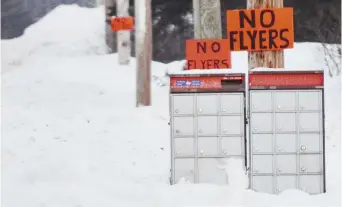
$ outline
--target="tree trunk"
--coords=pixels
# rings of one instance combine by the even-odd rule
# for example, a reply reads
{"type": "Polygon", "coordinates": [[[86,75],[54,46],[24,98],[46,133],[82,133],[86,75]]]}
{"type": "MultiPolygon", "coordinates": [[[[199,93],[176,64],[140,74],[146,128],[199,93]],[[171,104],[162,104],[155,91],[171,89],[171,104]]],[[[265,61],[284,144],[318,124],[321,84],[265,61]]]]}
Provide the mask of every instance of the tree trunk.
{"type": "Polygon", "coordinates": [[[193,0],[194,17],[194,21],[195,39],[220,39],[222,38],[221,13],[220,0],[193,0]]]}
{"type": "MultiPolygon", "coordinates": [[[[269,51],[249,52],[248,55],[248,62],[249,68],[250,70],[257,67],[274,68],[284,68],[284,52],[285,51],[282,50],[278,51],[269,51]]],[[[282,8],[283,6],[283,0],[247,0],[247,8],[251,9],[254,8],[282,8]]]]}
{"type": "MultiPolygon", "coordinates": [[[[117,40],[118,60],[119,64],[124,65],[128,65],[130,60],[131,51],[130,32],[131,31],[118,31],[117,34],[117,40]]],[[[129,9],[129,0],[117,0],[117,16],[129,16],[128,7],[129,9]]]]}
{"type": "Polygon", "coordinates": [[[136,31],[135,39],[135,43],[136,47],[135,51],[137,63],[136,62],[137,72],[137,79],[136,102],[136,106],[142,105],[147,106],[151,105],[151,88],[150,84],[151,76],[150,72],[152,56],[152,28],[151,5],[151,0],[135,0],[135,33],[136,31]]]}
{"type": "MultiPolygon", "coordinates": [[[[117,48],[116,46],[117,38],[116,40],[117,35],[116,32],[113,32],[110,24],[106,24],[105,28],[106,34],[106,43],[108,50],[109,53],[113,53],[117,52],[117,48]]],[[[105,0],[105,8],[106,20],[110,20],[112,16],[115,16],[116,14],[116,0],[105,0]]]]}

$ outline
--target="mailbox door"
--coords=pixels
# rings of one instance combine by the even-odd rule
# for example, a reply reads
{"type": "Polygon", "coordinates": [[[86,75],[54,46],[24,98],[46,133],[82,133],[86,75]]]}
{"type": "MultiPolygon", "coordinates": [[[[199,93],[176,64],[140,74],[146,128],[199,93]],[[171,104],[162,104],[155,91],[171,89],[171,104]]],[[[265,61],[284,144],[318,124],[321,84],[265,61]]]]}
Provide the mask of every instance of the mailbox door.
{"type": "Polygon", "coordinates": [[[252,172],[257,174],[272,173],[273,171],[273,156],[271,155],[252,155],[252,172]]]}
{"type": "Polygon", "coordinates": [[[218,138],[216,137],[199,137],[198,140],[198,155],[199,157],[204,156],[218,156],[219,154],[219,150],[218,138]]]}
{"type": "Polygon", "coordinates": [[[194,118],[192,117],[173,117],[173,136],[176,137],[193,136],[194,134],[194,118]]]}
{"type": "Polygon", "coordinates": [[[317,111],[321,109],[321,101],[322,103],[321,96],[321,91],[303,91],[298,93],[298,97],[299,109],[301,111],[317,111]]]}
{"type": "Polygon", "coordinates": [[[221,158],[199,158],[198,161],[198,178],[200,183],[208,183],[222,185],[227,184],[228,182],[227,176],[225,171],[223,159],[221,163],[221,158]]]}
{"type": "Polygon", "coordinates": [[[222,146],[221,155],[226,156],[230,156],[234,155],[238,156],[242,156],[244,152],[244,141],[243,137],[222,137],[222,141],[221,146],[222,146]]]}
{"type": "Polygon", "coordinates": [[[188,94],[184,95],[172,95],[172,114],[177,115],[190,115],[194,114],[194,95],[192,94],[188,94]]]}
{"type": "Polygon", "coordinates": [[[319,132],[321,128],[320,125],[321,127],[320,113],[300,113],[299,116],[299,121],[300,131],[301,133],[306,132],[319,132]]]}
{"type": "Polygon", "coordinates": [[[319,194],[323,192],[323,187],[322,176],[320,175],[303,175],[299,176],[299,188],[303,191],[310,194],[319,194]]]}
{"type": "Polygon", "coordinates": [[[217,114],[219,110],[218,108],[219,102],[219,96],[216,94],[199,94],[198,93],[196,103],[197,101],[197,113],[198,115],[207,114],[217,114]]]}
{"type": "Polygon", "coordinates": [[[304,153],[309,152],[314,152],[318,153],[322,151],[323,147],[321,141],[320,134],[318,133],[314,133],[316,134],[299,134],[299,147],[300,152],[304,153]]]}
{"type": "Polygon", "coordinates": [[[273,139],[272,134],[252,134],[252,153],[272,153],[273,151],[273,139]]]}
{"type": "Polygon", "coordinates": [[[174,138],[174,154],[176,157],[181,156],[194,156],[195,154],[194,146],[195,146],[194,138],[174,138]]]}
{"type": "Polygon", "coordinates": [[[194,183],[195,167],[195,160],[192,158],[180,158],[174,160],[174,183],[178,183],[180,178],[182,178],[182,176],[185,180],[191,182],[189,183],[194,183]]]}
{"type": "Polygon", "coordinates": [[[275,91],[274,93],[273,91],[275,101],[275,105],[274,107],[276,111],[295,111],[296,109],[296,92],[292,91],[275,91]]]}
{"type": "Polygon", "coordinates": [[[218,120],[217,116],[199,116],[197,119],[198,122],[197,131],[198,136],[217,136],[218,134],[218,120]]]}
{"type": "Polygon", "coordinates": [[[272,113],[252,113],[251,116],[251,127],[252,133],[266,133],[274,131],[272,125],[273,127],[272,113]]]}
{"type": "Polygon", "coordinates": [[[252,187],[255,191],[260,192],[272,194],[273,192],[273,177],[271,176],[252,176],[252,187]]]}
{"type": "Polygon", "coordinates": [[[221,112],[219,113],[224,114],[243,114],[244,104],[244,98],[242,93],[231,93],[227,94],[222,94],[220,100],[221,100],[220,104],[221,112]]]}
{"type": "Polygon", "coordinates": [[[235,135],[240,136],[244,134],[244,121],[243,116],[239,115],[235,115],[237,116],[221,116],[220,122],[221,128],[221,133],[223,136],[228,135],[235,135]]]}
{"type": "Polygon", "coordinates": [[[292,173],[290,174],[295,174],[297,171],[297,156],[295,155],[288,154],[284,155],[276,155],[276,172],[279,174],[285,173],[287,174],[292,173]]]}
{"type": "Polygon", "coordinates": [[[279,132],[296,132],[296,113],[278,113],[275,115],[276,119],[276,131],[279,132]]]}
{"type": "Polygon", "coordinates": [[[301,155],[300,156],[300,172],[303,173],[321,173],[322,171],[321,167],[322,165],[321,158],[322,158],[320,154],[303,154],[301,155]]]}
{"type": "Polygon", "coordinates": [[[267,91],[251,91],[250,94],[250,108],[251,112],[270,112],[273,110],[272,97],[272,93],[267,91]]]}
{"type": "Polygon", "coordinates": [[[296,153],[297,151],[297,143],[296,134],[277,134],[275,135],[276,143],[276,149],[275,149],[277,153],[283,153],[281,152],[288,153],[296,153]]]}
{"type": "Polygon", "coordinates": [[[296,176],[277,176],[276,179],[277,184],[276,193],[280,193],[284,191],[285,190],[292,189],[296,189],[296,176]]]}

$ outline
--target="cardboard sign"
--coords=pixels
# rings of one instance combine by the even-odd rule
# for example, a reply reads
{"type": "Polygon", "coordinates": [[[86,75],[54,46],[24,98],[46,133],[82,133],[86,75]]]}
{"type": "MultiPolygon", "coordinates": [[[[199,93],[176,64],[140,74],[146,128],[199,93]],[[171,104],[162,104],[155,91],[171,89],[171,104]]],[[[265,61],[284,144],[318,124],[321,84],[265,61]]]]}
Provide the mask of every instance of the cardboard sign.
{"type": "Polygon", "coordinates": [[[227,37],[230,42],[230,51],[250,51],[273,50],[282,50],[288,48],[293,48],[294,44],[293,14],[293,8],[265,8],[261,9],[237,10],[227,10],[227,37]]]}
{"type": "Polygon", "coordinates": [[[112,31],[129,30],[132,30],[133,28],[134,23],[133,22],[133,17],[129,16],[125,17],[112,17],[110,21],[111,25],[112,31]]]}
{"type": "Polygon", "coordinates": [[[226,69],[231,68],[231,62],[229,45],[229,41],[225,39],[219,39],[215,40],[186,40],[186,50],[187,68],[188,70],[195,69],[226,69]]]}

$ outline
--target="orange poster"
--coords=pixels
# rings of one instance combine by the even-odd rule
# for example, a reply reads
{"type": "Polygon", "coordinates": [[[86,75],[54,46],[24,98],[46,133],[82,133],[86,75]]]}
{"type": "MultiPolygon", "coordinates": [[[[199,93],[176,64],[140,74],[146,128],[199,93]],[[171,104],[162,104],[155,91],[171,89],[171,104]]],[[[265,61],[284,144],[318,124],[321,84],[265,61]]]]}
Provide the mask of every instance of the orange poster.
{"type": "Polygon", "coordinates": [[[186,52],[187,68],[188,70],[195,69],[226,69],[231,68],[231,61],[230,56],[229,41],[226,39],[219,39],[215,40],[186,40],[186,52]]]}
{"type": "Polygon", "coordinates": [[[293,48],[294,44],[293,10],[293,8],[284,7],[286,8],[265,8],[259,9],[237,10],[227,10],[227,37],[229,40],[231,51],[250,51],[273,50],[281,50],[289,48],[293,48]]]}
{"type": "Polygon", "coordinates": [[[111,22],[110,20],[112,31],[128,30],[132,30],[133,28],[134,23],[133,22],[133,17],[129,16],[125,17],[115,17],[111,18],[111,22]]]}

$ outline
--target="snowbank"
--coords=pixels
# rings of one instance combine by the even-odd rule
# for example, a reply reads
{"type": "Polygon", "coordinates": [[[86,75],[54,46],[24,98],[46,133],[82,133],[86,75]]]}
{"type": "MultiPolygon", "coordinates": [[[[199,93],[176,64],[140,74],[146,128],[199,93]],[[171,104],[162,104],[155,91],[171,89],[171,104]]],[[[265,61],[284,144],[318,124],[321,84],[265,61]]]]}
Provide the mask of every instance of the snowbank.
{"type": "Polygon", "coordinates": [[[50,56],[69,57],[102,54],[106,53],[105,36],[105,19],[103,9],[103,7],[93,8],[84,8],[77,5],[60,5],[53,10],[36,23],[27,28],[22,36],[9,40],[1,40],[2,54],[2,66],[20,65],[22,63],[28,58],[36,56],[50,56]]]}

